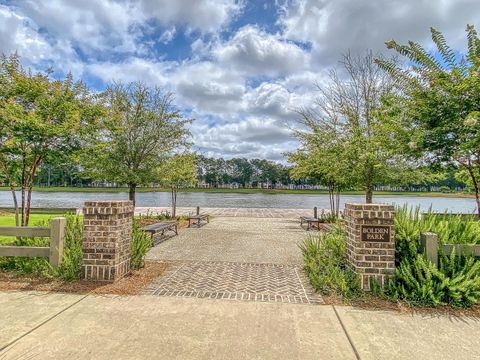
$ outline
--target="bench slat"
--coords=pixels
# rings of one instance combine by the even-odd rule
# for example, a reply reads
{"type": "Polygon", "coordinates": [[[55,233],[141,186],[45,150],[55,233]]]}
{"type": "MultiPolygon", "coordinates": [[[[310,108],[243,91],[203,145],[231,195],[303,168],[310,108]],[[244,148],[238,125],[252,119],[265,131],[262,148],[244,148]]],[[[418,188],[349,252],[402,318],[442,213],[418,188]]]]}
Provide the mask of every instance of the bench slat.
{"type": "Polygon", "coordinates": [[[173,222],[166,222],[158,223],[146,226],[142,228],[143,231],[147,231],[152,232],[150,231],[156,232],[154,231],[159,231],[173,227],[179,224],[179,222],[175,221],[171,221],[173,222]]]}

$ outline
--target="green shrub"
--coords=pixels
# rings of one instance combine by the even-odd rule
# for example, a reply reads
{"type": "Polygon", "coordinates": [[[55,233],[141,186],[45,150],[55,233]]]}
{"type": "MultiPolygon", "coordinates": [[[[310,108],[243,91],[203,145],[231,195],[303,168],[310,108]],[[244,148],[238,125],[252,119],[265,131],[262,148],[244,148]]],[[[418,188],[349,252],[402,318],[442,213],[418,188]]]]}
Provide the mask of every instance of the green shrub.
{"type": "MultiPolygon", "coordinates": [[[[51,277],[58,277],[67,280],[79,279],[82,256],[82,248],[83,222],[81,216],[70,214],[66,214],[66,235],[62,265],[57,269],[52,269],[47,258],[8,257],[0,258],[0,268],[5,270],[16,271],[20,273],[40,275],[51,277]]],[[[11,245],[18,246],[28,246],[49,247],[49,238],[33,237],[20,237],[12,241],[11,245]]],[[[35,226],[44,227],[50,227],[49,221],[43,221],[35,224],[35,226]]]]}
{"type": "MultiPolygon", "coordinates": [[[[37,275],[48,274],[50,270],[50,266],[47,258],[43,258],[37,257],[33,258],[21,257],[0,257],[0,269],[28,274],[35,274],[37,275]]],[[[11,242],[11,246],[27,246],[44,247],[49,246],[49,238],[35,237],[19,237],[11,242]]]]}
{"type": "Polygon", "coordinates": [[[322,233],[316,236],[309,236],[300,246],[305,262],[305,269],[312,285],[315,289],[323,294],[341,296],[345,298],[352,298],[360,294],[359,279],[351,269],[347,266],[346,259],[346,247],[345,234],[342,228],[338,227],[334,232],[322,233]]]}
{"type": "Polygon", "coordinates": [[[428,213],[420,216],[419,209],[409,210],[405,207],[397,210],[395,219],[396,235],[396,259],[397,267],[393,276],[388,283],[386,294],[393,299],[403,299],[410,303],[430,306],[449,305],[457,307],[471,306],[480,302],[480,261],[472,257],[459,256],[453,252],[449,254],[444,254],[439,250],[440,259],[438,266],[426,260],[420,249],[420,235],[424,232],[433,232],[437,234],[440,244],[478,244],[480,240],[479,223],[461,215],[436,214],[428,213]]]}
{"type": "Polygon", "coordinates": [[[405,207],[396,209],[395,222],[396,257],[397,265],[403,260],[410,259],[412,262],[420,252],[420,241],[421,233],[428,232],[433,232],[437,234],[441,244],[476,244],[480,243],[480,226],[478,221],[470,220],[464,216],[460,215],[455,215],[441,214],[437,215],[430,212],[424,215],[420,214],[419,207],[413,209],[405,207]]]}
{"type": "Polygon", "coordinates": [[[419,254],[412,262],[410,259],[402,261],[400,265],[396,268],[394,276],[388,283],[387,288],[387,293],[393,300],[402,299],[414,305],[424,305],[429,306],[450,305],[456,307],[467,307],[480,302],[480,262],[471,257],[457,256],[453,253],[451,255],[442,257],[439,267],[426,260],[424,256],[419,254]]]}
{"type": "Polygon", "coordinates": [[[83,253],[82,249],[83,231],[83,218],[77,215],[67,214],[66,217],[66,234],[63,257],[62,263],[55,271],[56,276],[69,281],[79,279],[80,275],[83,253]]]}
{"type": "Polygon", "coordinates": [[[150,236],[142,230],[138,220],[134,218],[133,225],[131,247],[131,265],[132,269],[138,269],[144,266],[144,259],[147,252],[152,245],[152,241],[150,236]]]}

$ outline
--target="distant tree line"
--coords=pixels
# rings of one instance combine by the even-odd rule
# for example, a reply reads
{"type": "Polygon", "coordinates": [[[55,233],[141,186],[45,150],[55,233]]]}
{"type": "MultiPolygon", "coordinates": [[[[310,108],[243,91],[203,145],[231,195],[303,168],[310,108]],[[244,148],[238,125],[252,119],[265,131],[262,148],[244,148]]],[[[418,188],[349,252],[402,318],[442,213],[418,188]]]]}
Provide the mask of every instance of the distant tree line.
{"type": "Polygon", "coordinates": [[[211,158],[200,156],[197,162],[198,171],[197,173],[199,183],[213,187],[217,187],[221,185],[228,185],[235,184],[241,187],[273,187],[279,184],[289,184],[291,181],[289,174],[289,167],[279,163],[262,159],[255,159],[235,158],[227,160],[222,158],[211,158]]]}

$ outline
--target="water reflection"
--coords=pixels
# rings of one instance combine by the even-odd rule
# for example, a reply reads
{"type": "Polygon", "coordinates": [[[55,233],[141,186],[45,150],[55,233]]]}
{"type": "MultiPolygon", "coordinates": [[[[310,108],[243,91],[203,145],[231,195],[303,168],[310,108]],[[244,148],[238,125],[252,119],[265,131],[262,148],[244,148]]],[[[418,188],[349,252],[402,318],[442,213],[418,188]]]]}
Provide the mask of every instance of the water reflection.
{"type": "MultiPolygon", "coordinates": [[[[203,207],[250,208],[312,208],[316,206],[320,208],[329,208],[328,196],[324,194],[251,194],[229,193],[178,193],[178,206],[192,207],[197,206],[203,207]]],[[[450,198],[403,196],[374,196],[374,202],[389,203],[400,205],[420,206],[423,212],[431,207],[435,211],[441,212],[446,211],[458,213],[470,213],[475,211],[475,202],[473,198],[450,198]]],[[[115,193],[98,193],[80,192],[76,193],[62,192],[49,193],[45,192],[33,192],[32,207],[53,208],[81,208],[84,202],[90,200],[117,200],[128,199],[128,194],[123,192],[115,193]]],[[[137,194],[137,206],[146,207],[165,207],[171,205],[169,193],[151,192],[137,194]]],[[[0,207],[13,207],[10,192],[0,191],[0,207]]],[[[364,195],[346,195],[341,197],[342,209],[345,202],[364,202],[364,195]]]]}

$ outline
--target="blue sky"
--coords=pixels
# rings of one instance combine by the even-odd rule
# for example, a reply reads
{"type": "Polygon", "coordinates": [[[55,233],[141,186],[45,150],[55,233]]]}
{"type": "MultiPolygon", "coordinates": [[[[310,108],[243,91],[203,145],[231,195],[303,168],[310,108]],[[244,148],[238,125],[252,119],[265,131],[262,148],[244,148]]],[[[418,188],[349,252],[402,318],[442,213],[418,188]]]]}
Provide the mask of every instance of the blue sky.
{"type": "Polygon", "coordinates": [[[295,109],[310,106],[315,98],[315,83],[321,84],[327,78],[328,70],[337,65],[341,54],[346,52],[361,53],[368,49],[388,54],[383,42],[392,38],[400,42],[413,40],[430,47],[429,27],[433,26],[444,32],[449,42],[460,52],[465,48],[465,27],[468,22],[479,26],[480,0],[279,0],[273,1],[225,0],[54,0],[45,1],[23,0],[0,0],[0,52],[7,53],[18,51],[25,65],[42,71],[51,65],[59,74],[71,72],[99,91],[112,81],[142,81],[152,86],[159,86],[175,94],[175,103],[186,115],[195,119],[192,126],[196,151],[210,156],[261,158],[281,160],[285,151],[294,150],[297,144],[290,134],[296,118],[295,109]]]}

